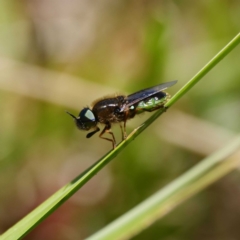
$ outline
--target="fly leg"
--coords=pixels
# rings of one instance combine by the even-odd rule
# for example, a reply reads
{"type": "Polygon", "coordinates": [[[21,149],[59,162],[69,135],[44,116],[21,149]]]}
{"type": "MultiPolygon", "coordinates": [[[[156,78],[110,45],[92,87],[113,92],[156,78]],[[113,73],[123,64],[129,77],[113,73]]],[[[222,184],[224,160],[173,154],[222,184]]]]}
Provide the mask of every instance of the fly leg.
{"type": "Polygon", "coordinates": [[[122,140],[125,140],[127,138],[126,127],[126,122],[129,116],[129,113],[131,112],[127,111],[126,111],[124,115],[123,122],[124,122],[123,127],[121,123],[120,124],[121,129],[122,133],[122,140]]]}
{"type": "Polygon", "coordinates": [[[124,132],[122,124],[120,123],[121,132],[122,136],[122,140],[124,140],[124,132]]]}
{"type": "Polygon", "coordinates": [[[96,127],[96,129],[94,131],[87,134],[86,137],[89,138],[94,135],[94,134],[100,130],[99,127],[96,127]]]}
{"type": "Polygon", "coordinates": [[[126,119],[124,122],[124,139],[128,138],[127,137],[126,128],[126,119]]]}
{"type": "Polygon", "coordinates": [[[107,123],[102,131],[99,136],[99,137],[108,141],[112,142],[113,148],[113,150],[116,146],[116,142],[113,132],[111,131],[111,127],[110,123],[107,123]],[[105,133],[109,133],[112,137],[112,139],[110,138],[108,138],[101,136],[105,133]]]}
{"type": "Polygon", "coordinates": [[[124,121],[124,128],[120,122],[120,126],[122,135],[122,140],[125,140],[127,138],[126,127],[126,121],[124,121]]]}

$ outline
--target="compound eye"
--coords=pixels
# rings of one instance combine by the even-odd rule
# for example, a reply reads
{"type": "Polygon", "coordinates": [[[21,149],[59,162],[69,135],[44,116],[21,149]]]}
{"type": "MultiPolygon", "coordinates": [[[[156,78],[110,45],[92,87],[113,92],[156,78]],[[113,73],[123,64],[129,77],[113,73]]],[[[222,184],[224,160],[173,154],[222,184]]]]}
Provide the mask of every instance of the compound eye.
{"type": "Polygon", "coordinates": [[[79,121],[81,125],[81,129],[88,130],[91,128],[96,126],[96,119],[92,111],[88,108],[85,108],[80,112],[78,120],[79,121]]]}
{"type": "Polygon", "coordinates": [[[95,117],[93,113],[90,109],[86,108],[85,108],[80,112],[79,116],[82,122],[86,122],[91,121],[89,122],[95,121],[95,117]]]}

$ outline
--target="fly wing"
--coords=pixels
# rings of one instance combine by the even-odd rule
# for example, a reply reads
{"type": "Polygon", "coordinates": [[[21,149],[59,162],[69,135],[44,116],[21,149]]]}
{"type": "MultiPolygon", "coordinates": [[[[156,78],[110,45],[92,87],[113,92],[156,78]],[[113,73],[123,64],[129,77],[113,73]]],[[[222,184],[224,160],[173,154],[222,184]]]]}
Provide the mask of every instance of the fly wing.
{"type": "Polygon", "coordinates": [[[155,94],[164,90],[172,86],[177,83],[177,80],[169,82],[168,82],[151,87],[137,92],[127,96],[126,99],[126,105],[125,103],[120,112],[124,112],[124,110],[133,105],[145,99],[150,97],[155,94]]]}

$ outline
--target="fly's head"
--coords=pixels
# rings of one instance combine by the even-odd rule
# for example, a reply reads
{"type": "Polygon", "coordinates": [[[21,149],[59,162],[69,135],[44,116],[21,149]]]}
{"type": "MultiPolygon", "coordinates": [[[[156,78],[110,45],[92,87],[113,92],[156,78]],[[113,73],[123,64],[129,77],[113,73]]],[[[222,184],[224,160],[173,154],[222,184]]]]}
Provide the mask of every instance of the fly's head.
{"type": "Polygon", "coordinates": [[[92,128],[96,127],[97,123],[96,119],[91,109],[89,108],[83,108],[79,114],[79,115],[80,116],[76,117],[72,114],[68,112],[67,113],[74,119],[75,123],[78,128],[78,129],[82,130],[86,130],[87,131],[91,129],[92,128]]]}

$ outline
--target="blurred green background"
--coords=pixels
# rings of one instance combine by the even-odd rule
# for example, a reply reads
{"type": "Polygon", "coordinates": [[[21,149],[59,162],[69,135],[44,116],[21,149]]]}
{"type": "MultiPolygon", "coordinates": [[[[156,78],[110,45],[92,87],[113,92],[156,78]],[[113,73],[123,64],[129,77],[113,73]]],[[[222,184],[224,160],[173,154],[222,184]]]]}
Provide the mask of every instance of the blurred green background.
{"type": "MultiPolygon", "coordinates": [[[[61,187],[80,173],[111,149],[111,144],[95,136],[90,139],[85,138],[87,132],[81,132],[76,129],[71,118],[65,113],[66,109],[76,115],[83,108],[99,97],[113,93],[129,93],[161,83],[177,79],[179,83],[167,91],[172,95],[181,87],[206,63],[240,31],[240,1],[229,0],[209,1],[118,1],[102,0],[98,1],[76,0],[69,1],[57,0],[6,0],[0,2],[0,203],[0,233],[5,231],[61,187]]],[[[240,107],[240,51],[239,46],[185,96],[133,142],[111,163],[54,213],[29,234],[25,239],[52,239],[60,240],[83,239],[100,229],[139,203],[193,166],[206,156],[223,146],[239,132],[240,107]]],[[[223,240],[240,239],[240,174],[236,171],[188,201],[135,237],[136,240],[154,239],[212,239],[223,240]]],[[[128,134],[151,115],[147,113],[140,117],[136,117],[127,124],[128,134]]],[[[120,129],[116,125],[113,130],[120,142],[120,129]]]]}

